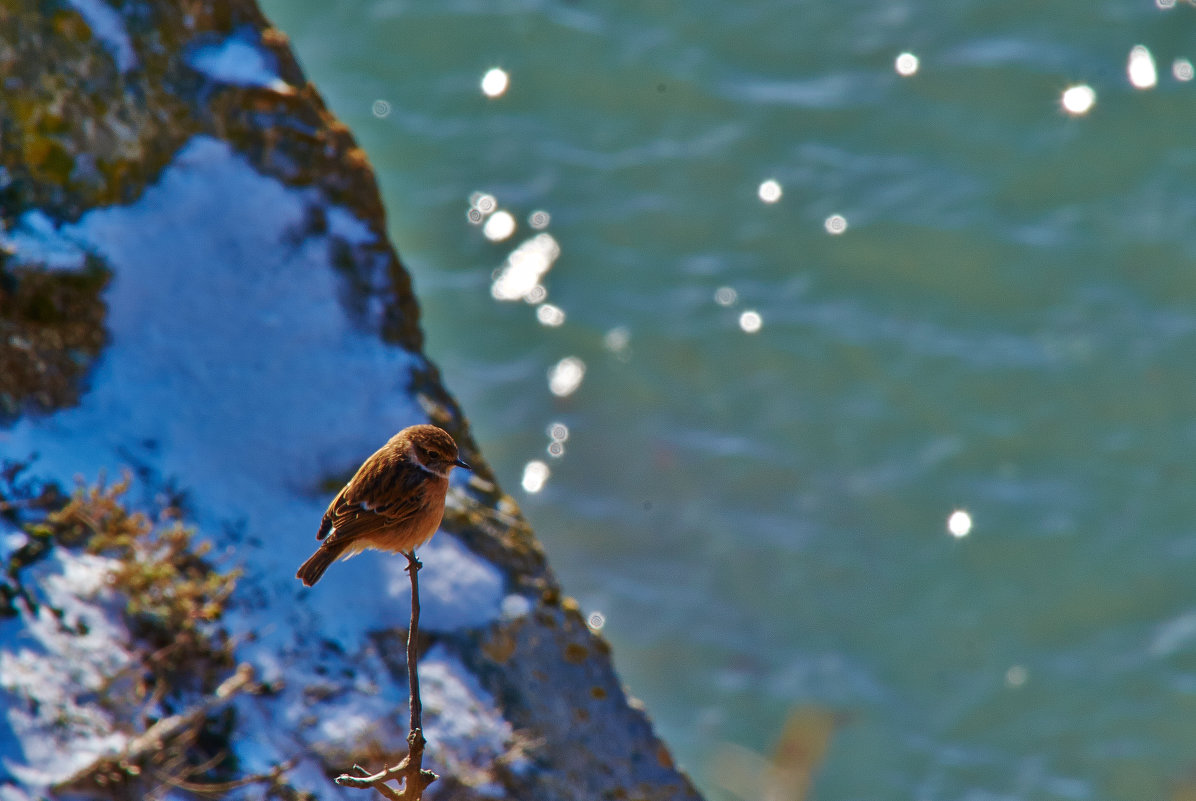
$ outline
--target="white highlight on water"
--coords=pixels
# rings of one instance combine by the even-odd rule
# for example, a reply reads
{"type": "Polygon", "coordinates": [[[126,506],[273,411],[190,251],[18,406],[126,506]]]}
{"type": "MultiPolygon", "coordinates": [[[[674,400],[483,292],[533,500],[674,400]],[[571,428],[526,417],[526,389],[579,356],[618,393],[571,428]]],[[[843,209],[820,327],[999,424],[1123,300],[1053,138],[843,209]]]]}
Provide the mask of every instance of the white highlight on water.
{"type": "Polygon", "coordinates": [[[781,185],[774,179],[769,179],[762,182],[758,188],[758,197],[762,202],[771,204],[780,200],[782,196],[783,192],[781,185]]]}
{"type": "Polygon", "coordinates": [[[955,510],[949,517],[947,521],[947,528],[950,534],[958,539],[965,537],[969,534],[972,528],[973,522],[969,513],[963,510],[955,510]]]}
{"type": "Polygon", "coordinates": [[[554,238],[548,233],[541,233],[521,243],[508,257],[505,264],[496,272],[490,293],[496,300],[509,301],[524,299],[534,302],[543,301],[543,295],[535,292],[543,275],[550,269],[560,254],[560,247],[554,238]]]}
{"type": "Polygon", "coordinates": [[[1096,102],[1096,93],[1091,87],[1085,84],[1079,84],[1066,88],[1061,97],[1061,104],[1064,111],[1073,116],[1080,116],[1088,113],[1096,102]]]}
{"type": "Polygon", "coordinates": [[[630,344],[631,334],[629,329],[625,326],[616,326],[605,333],[603,340],[604,347],[622,361],[628,361],[630,358],[630,344]]]}
{"type": "Polygon", "coordinates": [[[919,68],[919,60],[917,56],[909,52],[903,52],[896,57],[894,66],[897,73],[905,78],[916,74],[919,68]]]}
{"type": "Polygon", "coordinates": [[[1135,88],[1142,89],[1154,88],[1157,84],[1157,72],[1154,59],[1148,48],[1142,45],[1136,45],[1131,49],[1127,63],[1127,72],[1130,82],[1135,88]]]}
{"type": "Polygon", "coordinates": [[[487,71],[483,77],[480,85],[483,93],[488,97],[498,97],[505,93],[509,85],[509,76],[503,69],[495,67],[487,71]]]}
{"type": "Polygon", "coordinates": [[[558,397],[566,397],[576,391],[582,382],[586,369],[586,364],[579,358],[570,356],[562,359],[550,369],[548,379],[550,391],[558,397]]]}
{"type": "Polygon", "coordinates": [[[510,237],[516,229],[516,221],[512,214],[504,210],[500,210],[490,215],[483,227],[483,236],[492,241],[501,241],[510,237]]]}
{"type": "Polygon", "coordinates": [[[532,460],[525,465],[521,483],[523,489],[530,494],[534,494],[541,491],[550,475],[550,470],[547,464],[539,460],[532,460]]]}
{"type": "Polygon", "coordinates": [[[470,195],[469,201],[471,206],[478,209],[484,215],[492,213],[497,207],[497,200],[493,194],[482,192],[475,192],[470,195]]]}
{"type": "Polygon", "coordinates": [[[564,323],[566,319],[566,315],[564,311],[553,304],[543,303],[537,307],[536,313],[537,319],[542,325],[549,327],[558,327],[564,323]]]}

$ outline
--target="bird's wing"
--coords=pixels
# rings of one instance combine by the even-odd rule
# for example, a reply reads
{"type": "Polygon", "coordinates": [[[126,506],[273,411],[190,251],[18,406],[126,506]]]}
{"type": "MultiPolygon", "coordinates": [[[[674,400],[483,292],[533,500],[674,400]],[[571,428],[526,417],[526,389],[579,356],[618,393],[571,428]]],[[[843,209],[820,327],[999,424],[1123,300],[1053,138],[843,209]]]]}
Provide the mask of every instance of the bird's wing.
{"type": "Polygon", "coordinates": [[[352,482],[342,490],[325,515],[325,520],[331,523],[332,538],[339,542],[355,539],[382,529],[400,526],[413,517],[423,508],[422,476],[416,471],[396,471],[367,480],[352,482]]]}

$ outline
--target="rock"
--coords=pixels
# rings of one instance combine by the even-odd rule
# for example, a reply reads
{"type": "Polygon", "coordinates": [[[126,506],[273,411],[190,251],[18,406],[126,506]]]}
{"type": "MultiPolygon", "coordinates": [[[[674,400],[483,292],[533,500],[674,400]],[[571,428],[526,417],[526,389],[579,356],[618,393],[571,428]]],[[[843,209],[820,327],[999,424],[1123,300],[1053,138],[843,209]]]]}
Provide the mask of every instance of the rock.
{"type": "MultiPolygon", "coordinates": [[[[387,240],[385,214],[367,158],[305,79],[283,36],[249,0],[15,0],[0,7],[0,419],[4,458],[23,461],[48,484],[130,467],[145,498],[180,511],[215,545],[208,559],[245,570],[218,623],[258,689],[221,702],[225,780],[266,776],[279,797],[353,797],[330,780],[357,762],[376,769],[400,759],[406,748],[405,578],[402,559],[372,555],[334,566],[316,588],[304,591],[292,575],[309,550],[329,490],[396,429],[425,419],[451,431],[474,470],[454,484],[442,532],[421,552],[424,617],[421,669],[429,765],[441,774],[431,797],[549,799],[697,799],[697,794],[616,679],[607,645],[563,595],[533,533],[480,454],[464,415],[427,359],[410,279],[387,240]]],[[[35,740],[39,731],[12,716],[37,704],[38,672],[16,675],[40,612],[11,598],[19,612],[0,628],[0,691],[8,717],[0,726],[0,796],[38,797],[102,764],[103,776],[139,770],[116,759],[122,746],[146,735],[102,710],[104,675],[90,675],[88,688],[62,689],[70,671],[55,674],[57,691],[98,705],[87,725],[88,758],[58,774],[47,753],[35,740]]],[[[0,507],[0,553],[8,562],[26,540],[26,521],[12,503],[0,507]]],[[[129,664],[135,640],[117,620],[113,655],[88,651],[96,665],[129,664]]],[[[35,566],[60,594],[71,583],[55,578],[83,557],[64,557],[35,566]]],[[[80,607],[90,616],[121,613],[93,587],[80,607]]],[[[57,636],[38,645],[52,666],[67,658],[69,640],[57,636]]],[[[149,717],[188,722],[185,709],[162,709],[149,717]]],[[[94,797],[120,796],[108,780],[87,790],[94,797]]],[[[193,707],[208,715],[204,693],[191,688],[193,707]]]]}

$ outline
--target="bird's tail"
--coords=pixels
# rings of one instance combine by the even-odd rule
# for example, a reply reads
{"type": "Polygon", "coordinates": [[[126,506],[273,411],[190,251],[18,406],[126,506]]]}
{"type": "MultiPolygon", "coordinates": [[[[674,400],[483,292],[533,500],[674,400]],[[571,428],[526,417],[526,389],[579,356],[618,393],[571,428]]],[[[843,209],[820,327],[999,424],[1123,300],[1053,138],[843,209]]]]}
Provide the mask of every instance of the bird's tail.
{"type": "Polygon", "coordinates": [[[328,540],[321,545],[300,567],[297,572],[296,577],[300,579],[305,586],[311,587],[319,580],[330,565],[341,556],[344,550],[344,545],[333,540],[328,540]]]}

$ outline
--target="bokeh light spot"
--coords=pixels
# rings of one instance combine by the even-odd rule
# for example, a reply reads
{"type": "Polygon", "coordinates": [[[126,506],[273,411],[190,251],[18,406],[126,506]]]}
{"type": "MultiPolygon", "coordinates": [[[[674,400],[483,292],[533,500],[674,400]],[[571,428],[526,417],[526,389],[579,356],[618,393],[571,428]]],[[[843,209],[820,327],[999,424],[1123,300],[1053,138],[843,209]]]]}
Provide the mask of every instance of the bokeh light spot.
{"type": "Polygon", "coordinates": [[[494,213],[487,219],[483,229],[484,236],[491,241],[501,241],[510,237],[516,229],[516,220],[508,211],[502,210],[494,213]]]}
{"type": "Polygon", "coordinates": [[[472,224],[481,224],[486,217],[497,209],[497,200],[493,195],[475,190],[469,197],[469,209],[467,213],[467,217],[472,224]]]}
{"type": "Polygon", "coordinates": [[[909,52],[903,52],[896,57],[894,66],[897,73],[902,76],[906,77],[914,75],[918,71],[919,65],[919,60],[917,56],[909,52]]]}
{"type": "Polygon", "coordinates": [[[1131,49],[1127,63],[1127,74],[1132,85],[1139,89],[1149,89],[1157,86],[1157,71],[1153,57],[1148,49],[1142,45],[1136,45],[1131,49]]]}
{"type": "Polygon", "coordinates": [[[541,233],[523,242],[508,256],[505,264],[495,272],[490,294],[497,300],[508,301],[523,299],[533,303],[541,302],[547,294],[539,282],[560,255],[560,249],[555,239],[548,233],[541,233]]]}
{"type": "Polygon", "coordinates": [[[481,82],[481,88],[484,94],[489,97],[498,97],[505,93],[509,86],[509,76],[503,69],[495,67],[489,70],[484,75],[481,82]]]}
{"type": "Polygon", "coordinates": [[[371,110],[374,116],[381,119],[387,117],[391,112],[391,106],[386,100],[378,99],[373,102],[371,110]]]}
{"type": "Polygon", "coordinates": [[[839,235],[845,232],[848,226],[846,218],[839,214],[835,214],[826,218],[824,222],[824,227],[827,232],[832,235],[839,235]]]}
{"type": "Polygon", "coordinates": [[[1172,65],[1172,73],[1174,78],[1179,81],[1184,82],[1191,81],[1195,75],[1192,62],[1184,58],[1177,58],[1172,65]]]}
{"type": "Polygon", "coordinates": [[[753,310],[743,311],[739,318],[739,325],[742,330],[747,333],[756,333],[762,328],[762,318],[760,314],[753,310]]]}
{"type": "Polygon", "coordinates": [[[775,179],[769,179],[762,182],[758,188],[758,196],[761,201],[770,204],[779,201],[782,196],[783,192],[781,185],[775,179]]]}
{"type": "Polygon", "coordinates": [[[1062,93],[1061,104],[1064,111],[1074,116],[1084,115],[1089,112],[1096,102],[1096,93],[1091,87],[1085,84],[1079,84],[1068,88],[1062,93]]]}
{"type": "Polygon", "coordinates": [[[626,360],[629,356],[629,350],[631,334],[628,328],[624,326],[618,326],[611,329],[604,335],[603,342],[605,347],[611,352],[621,359],[626,360]]]}
{"type": "Polygon", "coordinates": [[[557,306],[547,303],[543,303],[537,307],[536,313],[537,319],[541,324],[550,327],[557,327],[563,324],[566,318],[565,312],[557,306]]]}
{"type": "Polygon", "coordinates": [[[737,292],[734,288],[725,286],[717,289],[714,295],[715,302],[722,306],[728,307],[734,304],[738,297],[737,292]]]}
{"type": "Polygon", "coordinates": [[[966,536],[970,533],[973,524],[972,519],[969,513],[963,510],[955,510],[949,517],[947,521],[947,528],[950,534],[956,538],[962,538],[966,536]]]}
{"type": "Polygon", "coordinates": [[[542,461],[538,460],[532,460],[526,464],[523,473],[521,484],[522,488],[527,492],[532,494],[540,492],[543,488],[550,475],[550,471],[548,465],[542,461]]]}
{"type": "Polygon", "coordinates": [[[548,378],[549,388],[552,393],[559,397],[566,397],[575,392],[581,384],[586,371],[586,364],[579,358],[571,356],[562,359],[550,369],[548,378]]]}

